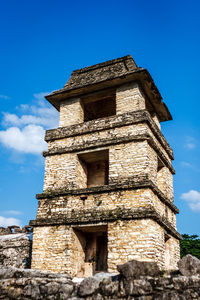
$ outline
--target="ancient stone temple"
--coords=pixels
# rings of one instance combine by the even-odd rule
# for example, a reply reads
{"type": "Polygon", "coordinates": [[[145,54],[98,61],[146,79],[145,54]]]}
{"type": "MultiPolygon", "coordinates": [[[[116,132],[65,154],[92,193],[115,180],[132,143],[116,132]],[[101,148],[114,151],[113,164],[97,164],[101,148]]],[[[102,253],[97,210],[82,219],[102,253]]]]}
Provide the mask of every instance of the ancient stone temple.
{"type": "Polygon", "coordinates": [[[161,131],[160,122],[171,120],[172,118],[151,76],[147,70],[137,66],[130,55],[74,71],[64,87],[46,96],[47,100],[60,112],[60,123],[57,129],[47,130],[45,138],[48,144],[48,151],[44,151],[45,161],[45,168],[44,189],[43,193],[37,195],[38,203],[37,218],[29,223],[34,226],[33,250],[32,257],[32,268],[55,272],[68,273],[74,276],[89,276],[100,271],[116,272],[116,265],[135,259],[145,261],[156,261],[162,269],[174,269],[179,259],[179,242],[180,236],[176,229],[176,214],[178,210],[173,202],[173,178],[174,170],[172,166],[173,152],[163,135],[161,131]]]}

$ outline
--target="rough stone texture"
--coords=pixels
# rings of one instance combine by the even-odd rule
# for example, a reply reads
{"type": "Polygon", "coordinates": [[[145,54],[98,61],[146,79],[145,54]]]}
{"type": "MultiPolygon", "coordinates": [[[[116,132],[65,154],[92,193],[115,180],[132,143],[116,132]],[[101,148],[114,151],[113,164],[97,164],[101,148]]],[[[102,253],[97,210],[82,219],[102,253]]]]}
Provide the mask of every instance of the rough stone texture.
{"type": "Polygon", "coordinates": [[[103,81],[108,80],[114,77],[118,77],[121,75],[126,75],[127,73],[135,71],[137,68],[137,66],[135,62],[131,56],[130,55],[121,58],[102,63],[89,67],[73,71],[73,72],[70,78],[67,83],[66,82],[65,88],[76,88],[81,85],[88,85],[98,81],[103,81]]]}
{"type": "MultiPolygon", "coordinates": [[[[162,172],[159,177],[165,182],[166,180],[173,192],[173,189],[172,180],[168,180],[174,171],[169,161],[163,152],[159,151],[152,139],[144,136],[134,136],[132,142],[126,131],[124,131],[125,137],[119,143],[115,145],[115,141],[113,140],[114,145],[108,145],[112,143],[111,140],[106,148],[105,147],[106,141],[101,141],[100,136],[93,141],[93,148],[96,143],[95,151],[108,150],[109,152],[109,183],[116,182],[120,183],[121,177],[126,177],[128,172],[130,178],[132,175],[142,175],[147,174],[152,177],[152,181],[157,182],[157,176],[158,158],[163,161],[165,167],[169,168],[169,172],[162,172]],[[158,156],[156,149],[160,155],[158,156]],[[128,142],[124,143],[125,139],[128,142]],[[102,144],[100,148],[100,143],[102,144]]],[[[67,185],[69,189],[73,187],[80,188],[87,187],[83,176],[84,172],[80,171],[83,167],[78,157],[79,154],[86,153],[92,153],[94,150],[89,148],[89,143],[87,138],[86,140],[81,142],[83,149],[79,148],[75,151],[75,145],[72,146],[71,150],[67,150],[68,148],[63,145],[62,148],[51,150],[51,155],[46,157],[45,170],[44,190],[59,188],[67,185]]],[[[165,192],[167,185],[160,185],[164,192],[165,192]]],[[[170,193],[171,200],[173,200],[173,193],[170,193]]],[[[107,141],[108,136],[106,138],[107,141]]]]}
{"type": "Polygon", "coordinates": [[[126,208],[121,209],[119,208],[111,210],[86,210],[88,209],[82,210],[74,210],[70,213],[63,216],[55,216],[47,219],[43,218],[31,221],[32,226],[48,226],[65,224],[73,226],[74,225],[79,226],[77,225],[89,224],[87,225],[93,224],[101,222],[112,222],[118,220],[132,220],[145,218],[149,218],[155,220],[160,225],[164,227],[167,232],[172,235],[178,239],[181,239],[181,235],[176,231],[169,221],[166,220],[166,218],[160,216],[151,206],[148,206],[144,209],[124,209],[126,208]]]}
{"type": "MultiPolygon", "coordinates": [[[[122,263],[132,259],[136,259],[148,261],[152,261],[152,256],[161,268],[165,268],[166,257],[165,248],[165,232],[163,229],[164,224],[159,225],[155,215],[154,220],[148,219],[137,220],[148,216],[148,212],[143,215],[140,210],[136,216],[136,220],[131,220],[127,221],[128,216],[125,210],[121,210],[125,221],[119,221],[120,216],[110,212],[107,213],[107,217],[118,221],[108,223],[108,268],[109,272],[116,272],[116,265],[119,261],[122,263]]],[[[74,225],[72,227],[67,225],[47,226],[43,225],[34,229],[34,246],[32,263],[32,267],[41,270],[55,271],[62,273],[67,273],[74,277],[84,269],[84,250],[78,242],[73,228],[80,228],[76,226],[81,224],[80,213],[76,222],[72,221],[74,225]]],[[[171,232],[169,254],[170,252],[170,259],[165,269],[170,269],[175,267],[176,263],[179,259],[179,244],[176,233],[171,232]],[[175,239],[173,236],[175,233],[175,239]]],[[[88,220],[91,218],[90,226],[96,226],[91,222],[95,220],[95,215],[88,210],[88,213],[84,212],[85,226],[88,224],[88,220]]],[[[99,226],[106,225],[107,223],[102,214],[97,219],[99,226]]],[[[56,222],[64,222],[60,216],[56,222]]],[[[169,231],[170,227],[164,227],[169,231]]],[[[132,214],[129,218],[133,218],[132,214]]]]}
{"type": "Polygon", "coordinates": [[[70,226],[62,225],[60,226],[54,226],[38,227],[34,228],[34,232],[33,249],[32,257],[31,268],[41,270],[45,270],[51,272],[55,272],[72,274],[71,269],[71,256],[70,249],[71,231],[69,227],[70,226]]]}
{"type": "Polygon", "coordinates": [[[70,279],[69,275],[54,274],[50,274],[43,272],[32,270],[28,270],[13,268],[7,269],[0,269],[0,299],[35,299],[69,299],[75,289],[74,284],[70,279]]]}
{"type": "MultiPolygon", "coordinates": [[[[148,176],[133,176],[132,178],[127,181],[126,178],[121,178],[121,179],[120,183],[112,184],[101,186],[89,188],[79,189],[56,189],[44,192],[45,193],[38,194],[36,195],[37,199],[50,199],[57,198],[63,196],[71,195],[76,196],[76,199],[78,199],[77,196],[80,196],[83,201],[83,197],[88,197],[88,195],[94,194],[94,195],[102,193],[110,193],[114,191],[134,190],[141,189],[146,189],[150,188],[154,193],[155,195],[159,197],[160,201],[164,203],[167,206],[171,208],[174,213],[178,213],[179,211],[173,203],[166,197],[165,196],[151,180],[149,180],[148,176]]],[[[86,198],[82,203],[87,200],[86,198]]],[[[43,209],[45,210],[45,208],[43,205],[43,209]]],[[[45,204],[48,205],[48,203],[45,204]]],[[[102,196],[97,196],[100,197],[102,196]]]]}
{"type": "Polygon", "coordinates": [[[200,260],[195,257],[191,255],[187,255],[184,257],[178,262],[178,266],[180,271],[182,275],[187,276],[196,275],[200,275],[200,260]]]}
{"type": "Polygon", "coordinates": [[[11,267],[9,266],[20,268],[30,268],[31,260],[32,237],[32,233],[18,233],[14,234],[0,235],[0,267],[11,267]]]}
{"type": "Polygon", "coordinates": [[[157,115],[155,113],[152,117],[154,121],[160,130],[161,130],[161,125],[157,115]]]}
{"type": "Polygon", "coordinates": [[[126,113],[99,119],[93,120],[79,124],[75,124],[70,126],[62,127],[55,129],[51,129],[46,131],[45,139],[47,142],[52,141],[58,139],[65,138],[73,136],[78,136],[84,134],[105,130],[110,128],[114,128],[133,124],[142,123],[147,123],[150,128],[152,132],[156,137],[167,152],[171,159],[173,159],[173,152],[170,146],[167,142],[161,131],[157,129],[160,129],[154,115],[153,120],[149,112],[145,109],[143,110],[135,111],[126,113]]]}
{"type": "Polygon", "coordinates": [[[118,87],[121,85],[135,81],[140,83],[145,93],[146,98],[150,103],[150,107],[153,107],[161,121],[171,120],[172,118],[168,110],[166,105],[163,103],[162,98],[152,78],[147,70],[142,68],[138,68],[135,63],[132,57],[130,55],[123,57],[74,71],[72,73],[70,78],[64,88],[56,91],[46,96],[46,99],[59,110],[61,101],[74,97],[87,94],[89,93],[107,89],[111,87],[118,87]]]}
{"type": "Polygon", "coordinates": [[[153,261],[157,262],[161,270],[162,269],[172,269],[176,267],[176,262],[180,259],[179,250],[179,243],[175,238],[171,237],[170,259],[167,265],[165,263],[167,259],[165,249],[165,242],[164,238],[165,232],[162,227],[154,220],[150,219],[143,219],[139,220],[131,220],[127,222],[123,221],[117,221],[108,225],[108,270],[111,272],[116,272],[116,265],[119,261],[123,263],[133,259],[141,261],[152,261],[153,256],[153,261]]]}
{"type": "Polygon", "coordinates": [[[70,101],[63,101],[60,105],[60,112],[59,127],[69,126],[83,122],[83,110],[79,98],[74,98],[70,101]]]}
{"type": "Polygon", "coordinates": [[[118,265],[117,268],[117,269],[121,275],[127,279],[135,279],[139,277],[140,276],[150,276],[155,277],[160,275],[160,270],[155,262],[146,262],[142,261],[132,260],[122,265],[118,265]]]}
{"type": "Polygon", "coordinates": [[[28,270],[13,268],[2,268],[0,271],[0,299],[17,299],[24,300],[31,299],[35,300],[40,299],[59,300],[63,299],[74,300],[86,299],[87,300],[129,299],[152,300],[191,300],[200,298],[200,276],[194,275],[191,271],[191,276],[183,276],[178,272],[173,272],[169,275],[165,274],[159,275],[160,272],[158,266],[154,263],[150,263],[131,261],[122,266],[118,266],[121,274],[114,275],[110,274],[102,273],[98,276],[89,277],[78,283],[71,279],[68,275],[64,274],[49,273],[33,270],[28,270]]]}
{"type": "MultiPolygon", "coordinates": [[[[102,123],[100,119],[95,121],[95,126],[97,130],[89,134],[84,132],[82,134],[76,135],[73,134],[73,129],[71,130],[71,134],[70,139],[53,139],[48,142],[48,150],[45,154],[45,156],[52,154],[55,154],[60,151],[64,148],[66,152],[73,152],[83,150],[91,147],[97,146],[101,146],[102,143],[113,144],[119,144],[126,140],[127,142],[137,138],[137,137],[150,138],[154,143],[156,148],[159,149],[162,154],[169,163],[171,163],[171,157],[172,157],[170,149],[161,139],[161,136],[156,138],[154,134],[147,124],[141,122],[137,124],[128,125],[124,124],[122,118],[121,125],[118,121],[118,126],[114,128],[108,128],[109,119],[104,129],[98,130],[98,125],[102,123]],[[86,143],[87,147],[83,145],[86,143]]],[[[93,122],[92,120],[87,122],[93,122]]],[[[83,123],[81,127],[84,127],[83,123]]],[[[114,118],[112,117],[108,117],[108,118],[114,118]]],[[[68,137],[67,135],[63,137],[68,137]]]]}
{"type": "Polygon", "coordinates": [[[119,87],[116,91],[116,113],[119,114],[128,113],[126,112],[141,110],[146,108],[145,105],[145,97],[142,92],[137,82],[132,82],[127,84],[126,84],[119,87]]]}
{"type": "Polygon", "coordinates": [[[173,201],[173,195],[174,197],[173,190],[173,176],[169,169],[167,167],[163,166],[162,168],[158,170],[157,175],[157,185],[159,189],[163,192],[166,197],[172,201],[173,201]]]}
{"type": "Polygon", "coordinates": [[[94,294],[97,290],[99,286],[99,282],[97,281],[98,280],[92,277],[88,277],[90,278],[85,278],[81,283],[78,290],[78,294],[83,297],[88,296],[94,294]]]}
{"type": "Polygon", "coordinates": [[[38,209],[36,221],[30,221],[34,228],[33,255],[32,268],[51,271],[67,272],[73,276],[86,276],[96,271],[107,271],[116,272],[116,265],[134,259],[157,262],[160,268],[169,269],[176,266],[179,259],[179,242],[180,236],[176,230],[176,219],[175,215],[178,211],[173,202],[173,176],[175,172],[172,166],[173,152],[160,131],[160,122],[171,118],[167,108],[162,102],[158,92],[153,85],[152,80],[148,81],[148,74],[137,67],[130,56],[73,72],[71,77],[64,89],[51,94],[47,98],[52,104],[60,110],[60,128],[46,132],[46,139],[48,146],[48,151],[44,152],[45,160],[44,192],[38,196],[38,209]]]}
{"type": "Polygon", "coordinates": [[[172,203],[162,201],[163,199],[158,196],[149,188],[144,189],[144,187],[139,189],[140,188],[118,191],[106,191],[103,193],[95,193],[86,195],[84,191],[79,195],[75,195],[71,194],[55,197],[48,199],[44,193],[44,198],[39,200],[38,210],[37,214],[37,218],[42,218],[59,217],[57,216],[64,217],[68,212],[69,214],[74,207],[75,212],[77,207],[81,210],[85,209],[90,210],[96,210],[109,209],[124,208],[129,209],[144,208],[148,205],[151,205],[160,215],[164,217],[172,224],[176,227],[176,221],[174,212],[177,212],[174,206],[169,205],[172,203]],[[120,197],[121,201],[117,201],[120,197]]]}

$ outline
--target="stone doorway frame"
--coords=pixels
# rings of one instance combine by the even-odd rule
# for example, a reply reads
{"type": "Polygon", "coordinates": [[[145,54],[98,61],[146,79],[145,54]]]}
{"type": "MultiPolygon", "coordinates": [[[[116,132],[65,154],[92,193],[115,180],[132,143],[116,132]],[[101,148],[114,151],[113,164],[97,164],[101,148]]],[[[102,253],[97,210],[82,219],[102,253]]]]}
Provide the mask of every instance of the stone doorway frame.
{"type": "Polygon", "coordinates": [[[107,272],[108,245],[108,230],[107,225],[99,225],[83,226],[73,226],[73,231],[76,237],[76,241],[77,245],[76,251],[80,251],[78,256],[81,261],[79,264],[81,267],[77,275],[79,277],[87,277],[92,276],[96,273],[101,272],[107,272]]]}

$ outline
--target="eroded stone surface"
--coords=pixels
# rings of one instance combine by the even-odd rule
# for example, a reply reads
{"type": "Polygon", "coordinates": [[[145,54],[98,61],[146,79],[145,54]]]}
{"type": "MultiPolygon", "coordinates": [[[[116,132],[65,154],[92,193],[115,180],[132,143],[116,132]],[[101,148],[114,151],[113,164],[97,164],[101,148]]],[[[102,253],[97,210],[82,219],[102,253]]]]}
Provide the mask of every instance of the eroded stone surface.
{"type": "Polygon", "coordinates": [[[200,275],[200,260],[193,256],[189,254],[188,254],[179,261],[178,264],[179,269],[182,275],[186,276],[199,275],[200,275]]]}
{"type": "Polygon", "coordinates": [[[89,277],[97,271],[116,272],[116,265],[124,263],[132,259],[147,261],[155,261],[161,270],[175,268],[179,259],[179,239],[181,238],[176,229],[176,215],[178,211],[173,202],[173,176],[175,172],[172,166],[173,154],[172,150],[161,133],[160,121],[166,121],[172,118],[162,99],[147,71],[137,67],[131,57],[127,56],[73,72],[68,82],[64,88],[51,94],[46,97],[54,106],[60,110],[60,127],[46,133],[46,140],[48,144],[48,150],[44,152],[45,160],[44,192],[37,196],[39,200],[36,220],[30,222],[34,227],[34,233],[32,267],[41,270],[55,271],[79,277],[89,277]]]}
{"type": "MultiPolygon", "coordinates": [[[[135,270],[127,273],[127,270],[123,270],[123,276],[119,274],[115,275],[105,273],[84,279],[81,283],[74,283],[67,274],[60,274],[37,271],[38,270],[27,270],[14,268],[0,269],[0,299],[14,299],[25,300],[30,299],[34,300],[41,299],[62,300],[60,299],[77,300],[83,299],[90,300],[103,300],[116,299],[120,300],[125,299],[156,300],[175,300],[173,299],[182,300],[199,299],[200,295],[200,276],[191,276],[173,275],[163,275],[159,277],[154,264],[145,262],[145,272],[141,268],[144,264],[141,262],[134,263],[141,269],[137,278],[135,270]]],[[[133,266],[133,262],[128,262],[133,266]]]]}
{"type": "Polygon", "coordinates": [[[99,284],[98,280],[92,277],[88,277],[90,278],[85,278],[80,284],[78,289],[78,293],[79,295],[84,297],[87,296],[94,294],[97,290],[99,286],[99,284]]]}
{"type": "Polygon", "coordinates": [[[11,267],[9,266],[20,268],[30,268],[31,260],[32,238],[33,233],[15,233],[17,234],[12,234],[0,235],[0,267],[11,267]]]}
{"type": "Polygon", "coordinates": [[[153,276],[157,276],[161,273],[160,272],[158,265],[154,262],[146,262],[142,261],[142,262],[135,260],[133,260],[121,265],[117,265],[117,269],[123,277],[127,278],[125,279],[137,278],[141,276],[148,276],[146,275],[153,276]]]}

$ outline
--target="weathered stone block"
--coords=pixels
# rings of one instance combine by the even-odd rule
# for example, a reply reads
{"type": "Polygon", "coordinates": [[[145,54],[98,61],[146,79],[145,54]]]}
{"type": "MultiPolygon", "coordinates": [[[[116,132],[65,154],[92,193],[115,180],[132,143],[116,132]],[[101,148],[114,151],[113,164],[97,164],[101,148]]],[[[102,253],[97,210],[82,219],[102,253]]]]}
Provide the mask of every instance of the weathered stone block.
{"type": "Polygon", "coordinates": [[[189,254],[185,256],[178,262],[179,271],[180,269],[181,274],[185,276],[200,275],[200,260],[194,256],[193,256],[189,254]]]}
{"type": "Polygon", "coordinates": [[[142,262],[135,260],[133,260],[121,265],[118,265],[117,268],[118,272],[119,271],[121,275],[127,279],[137,278],[141,276],[150,276],[155,277],[159,275],[160,274],[160,270],[158,266],[155,262],[142,262]]]}

